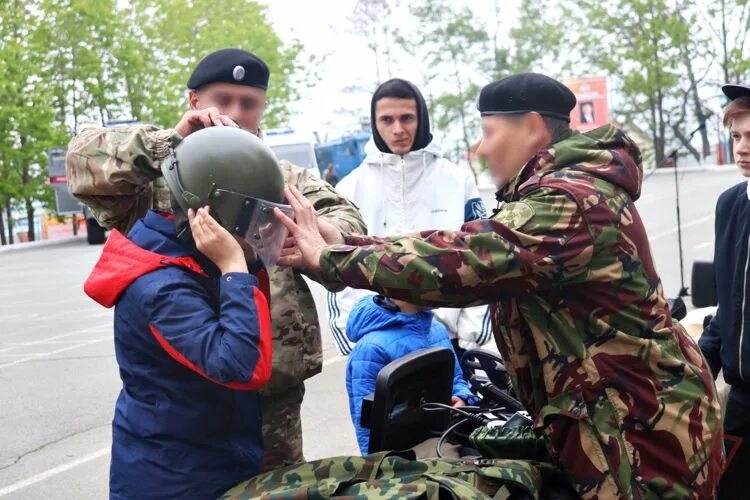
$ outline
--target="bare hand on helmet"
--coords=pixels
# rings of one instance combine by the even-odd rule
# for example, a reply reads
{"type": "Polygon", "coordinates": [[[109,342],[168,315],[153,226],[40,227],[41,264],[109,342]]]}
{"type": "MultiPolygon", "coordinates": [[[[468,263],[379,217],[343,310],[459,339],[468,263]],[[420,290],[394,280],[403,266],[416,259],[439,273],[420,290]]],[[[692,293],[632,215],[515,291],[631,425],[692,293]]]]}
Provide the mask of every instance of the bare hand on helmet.
{"type": "Polygon", "coordinates": [[[189,209],[188,214],[192,235],[197,249],[217,266],[223,274],[234,272],[248,273],[248,269],[246,259],[255,260],[254,255],[246,255],[247,249],[243,249],[238,239],[221,226],[209,213],[209,206],[195,210],[189,209]]]}
{"type": "Polygon", "coordinates": [[[217,107],[210,107],[200,110],[192,110],[185,113],[182,118],[175,127],[176,132],[183,138],[200,129],[216,126],[220,127],[224,126],[235,127],[239,126],[228,116],[221,114],[217,107]]]}
{"type": "Polygon", "coordinates": [[[296,246],[283,248],[278,263],[284,266],[307,269],[313,271],[320,270],[319,257],[327,243],[321,232],[318,216],[313,206],[295,187],[286,185],[285,190],[285,196],[294,210],[296,222],[277,209],[274,209],[277,217],[284,225],[294,239],[296,246]]]}

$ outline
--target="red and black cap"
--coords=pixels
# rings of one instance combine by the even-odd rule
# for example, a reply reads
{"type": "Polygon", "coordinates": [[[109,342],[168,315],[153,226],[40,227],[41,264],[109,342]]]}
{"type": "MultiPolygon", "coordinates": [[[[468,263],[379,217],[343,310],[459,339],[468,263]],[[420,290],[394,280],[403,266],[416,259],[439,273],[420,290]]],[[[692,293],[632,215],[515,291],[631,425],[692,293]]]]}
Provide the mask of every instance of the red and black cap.
{"type": "Polygon", "coordinates": [[[254,54],[240,49],[226,48],[209,54],[198,63],[187,83],[189,89],[194,90],[211,83],[227,83],[260,88],[266,90],[268,86],[270,72],[266,63],[254,54]]]}
{"type": "Polygon", "coordinates": [[[487,85],[481,90],[477,107],[483,117],[497,115],[522,114],[532,112],[536,112],[543,116],[547,116],[570,121],[570,113],[576,105],[576,98],[572,91],[559,81],[541,74],[533,73],[520,73],[495,81],[487,85]]]}

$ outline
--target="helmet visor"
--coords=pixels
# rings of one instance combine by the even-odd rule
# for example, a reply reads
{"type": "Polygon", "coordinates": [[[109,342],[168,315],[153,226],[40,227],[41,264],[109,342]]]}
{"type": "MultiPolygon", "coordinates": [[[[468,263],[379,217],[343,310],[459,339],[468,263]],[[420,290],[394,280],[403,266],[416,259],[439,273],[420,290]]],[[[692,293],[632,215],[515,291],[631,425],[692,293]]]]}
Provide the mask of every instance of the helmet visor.
{"type": "Polygon", "coordinates": [[[295,215],[290,205],[279,204],[222,190],[216,190],[221,192],[219,198],[233,198],[232,202],[237,201],[234,224],[231,224],[236,234],[244,239],[255,251],[257,255],[267,267],[275,266],[287,235],[287,229],[274,214],[274,208],[277,208],[291,218],[295,215]]]}
{"type": "Polygon", "coordinates": [[[245,241],[249,243],[255,250],[258,256],[266,266],[271,267],[276,265],[282,248],[287,235],[287,229],[275,215],[273,209],[277,208],[290,218],[295,215],[291,206],[261,201],[262,208],[256,211],[253,217],[244,236],[245,241]]]}

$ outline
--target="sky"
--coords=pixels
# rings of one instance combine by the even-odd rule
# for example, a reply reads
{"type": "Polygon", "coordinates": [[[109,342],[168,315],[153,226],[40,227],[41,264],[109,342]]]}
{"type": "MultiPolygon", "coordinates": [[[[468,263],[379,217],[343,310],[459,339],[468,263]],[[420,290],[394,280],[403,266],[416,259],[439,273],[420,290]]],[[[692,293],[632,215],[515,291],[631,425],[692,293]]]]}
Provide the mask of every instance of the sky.
{"type": "MultiPolygon", "coordinates": [[[[303,98],[293,106],[294,111],[290,126],[303,134],[318,132],[321,141],[333,139],[357,128],[362,118],[369,117],[369,97],[376,79],[376,73],[373,53],[367,46],[365,37],[354,33],[350,19],[357,0],[325,0],[311,1],[289,0],[260,0],[269,7],[269,18],[283,40],[297,39],[303,43],[307,53],[326,57],[318,72],[320,79],[314,87],[303,92],[303,98]],[[350,86],[364,87],[366,92],[344,92],[345,88],[350,86]],[[353,113],[343,113],[342,109],[349,110],[353,113]]],[[[492,0],[455,0],[457,4],[469,6],[480,23],[490,22],[494,17],[492,0]]],[[[402,59],[391,68],[391,76],[420,81],[413,61],[402,59]]],[[[502,19],[501,30],[509,31],[517,12],[519,0],[501,0],[502,19]]],[[[414,22],[408,13],[406,0],[394,0],[398,14],[396,21],[405,23],[414,22]]]]}

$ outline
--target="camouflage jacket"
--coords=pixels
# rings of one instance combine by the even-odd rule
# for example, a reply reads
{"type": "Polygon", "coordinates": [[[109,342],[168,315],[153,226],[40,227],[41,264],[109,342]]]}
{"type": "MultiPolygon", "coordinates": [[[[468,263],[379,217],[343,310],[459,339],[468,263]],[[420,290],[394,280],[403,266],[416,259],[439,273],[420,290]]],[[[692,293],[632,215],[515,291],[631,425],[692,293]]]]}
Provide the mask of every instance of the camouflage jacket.
{"type": "Polygon", "coordinates": [[[413,453],[380,452],[362,457],[333,457],[288,467],[256,476],[226,492],[220,500],[278,500],[346,498],[351,499],[395,499],[434,500],[445,499],[468,500],[490,500],[494,498],[540,498],[544,477],[553,474],[552,465],[523,460],[432,459],[414,460],[413,453]]]}
{"type": "Polygon", "coordinates": [[[535,420],[535,428],[545,436],[550,454],[569,475],[579,493],[586,498],[709,498],[713,494],[723,462],[723,446],[720,437],[720,409],[710,372],[697,346],[671,317],[653,261],[647,236],[634,202],[640,194],[642,175],[639,150],[633,142],[611,125],[583,134],[573,134],[536,155],[498,195],[505,202],[491,219],[469,222],[459,231],[427,231],[420,235],[379,239],[349,236],[345,245],[326,248],[321,256],[322,273],[326,278],[427,306],[462,306],[493,303],[493,332],[518,394],[535,420]]]}
{"type": "MultiPolygon", "coordinates": [[[[130,227],[151,208],[171,211],[170,195],[159,169],[161,160],[167,155],[170,142],[176,144],[182,139],[175,131],[148,126],[113,128],[93,128],[85,130],[73,139],[68,148],[66,163],[69,188],[72,194],[88,206],[96,219],[105,227],[114,227],[126,234],[130,227]]],[[[312,295],[302,276],[290,269],[277,267],[271,270],[271,310],[273,325],[273,369],[271,379],[264,391],[268,394],[284,392],[286,387],[299,385],[302,381],[320,372],[322,365],[322,348],[319,322],[312,295]]],[[[337,194],[330,185],[301,168],[282,161],[282,168],[286,182],[295,186],[313,203],[319,213],[343,232],[366,232],[366,228],[356,208],[344,198],[337,194]]]]}

